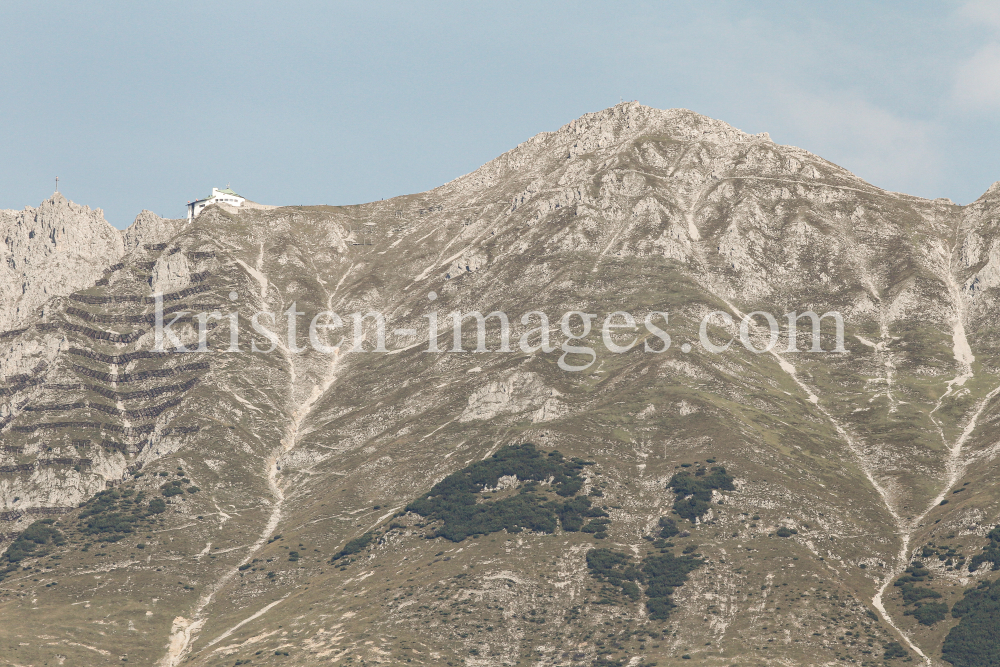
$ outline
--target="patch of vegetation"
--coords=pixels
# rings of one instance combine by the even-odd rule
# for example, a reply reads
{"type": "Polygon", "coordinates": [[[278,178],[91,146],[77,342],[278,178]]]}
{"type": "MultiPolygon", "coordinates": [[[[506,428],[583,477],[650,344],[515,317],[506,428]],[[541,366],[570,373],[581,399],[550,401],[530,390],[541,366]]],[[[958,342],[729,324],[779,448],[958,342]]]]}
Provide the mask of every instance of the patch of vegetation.
{"type": "Polygon", "coordinates": [[[885,643],[883,659],[888,660],[896,658],[902,658],[907,657],[908,653],[899,642],[895,642],[885,643]]]}
{"type": "Polygon", "coordinates": [[[62,532],[53,526],[54,519],[43,519],[33,523],[11,544],[0,558],[0,562],[7,561],[7,566],[0,573],[0,582],[8,574],[16,570],[19,562],[28,557],[37,557],[46,555],[49,550],[43,547],[50,545],[59,546],[65,543],[66,539],[62,532]]]}
{"type": "Polygon", "coordinates": [[[951,629],[945,639],[942,648],[943,659],[958,667],[981,667],[1000,664],[1000,581],[996,580],[990,582],[980,582],[977,588],[966,591],[963,598],[954,605],[951,613],[953,617],[961,619],[958,625],[951,629]]]}
{"type": "Polygon", "coordinates": [[[524,529],[547,533],[555,532],[557,515],[564,523],[564,529],[572,531],[599,532],[605,531],[588,531],[581,519],[596,515],[587,497],[561,503],[550,501],[538,483],[552,479],[549,489],[559,496],[572,498],[585,482],[579,473],[588,462],[578,459],[567,460],[558,450],[545,454],[530,444],[503,447],[490,458],[475,463],[445,478],[422,497],[410,503],[405,510],[442,523],[435,531],[434,536],[459,542],[470,536],[483,535],[506,530],[514,534],[524,529]],[[501,478],[512,476],[524,484],[517,494],[497,499],[483,499],[483,489],[496,487],[501,478]]]}
{"type": "Polygon", "coordinates": [[[585,533],[594,534],[595,539],[603,539],[607,537],[607,529],[611,522],[609,519],[594,519],[582,528],[581,531],[585,533]]]}
{"type": "Polygon", "coordinates": [[[669,539],[679,534],[680,531],[673,519],[666,517],[661,517],[658,522],[658,526],[660,527],[659,538],[664,539],[669,539]]]}
{"type": "Polygon", "coordinates": [[[698,467],[693,475],[686,470],[676,473],[667,484],[667,488],[672,489],[675,494],[673,508],[679,516],[694,522],[708,512],[713,490],[734,490],[733,479],[722,466],[714,466],[709,470],[703,467],[698,467]]]}
{"type": "Polygon", "coordinates": [[[587,566],[593,576],[599,580],[620,587],[626,582],[633,582],[640,581],[643,575],[640,568],[636,566],[630,555],[605,548],[596,548],[588,551],[586,555],[587,566]]]}
{"type": "Polygon", "coordinates": [[[894,584],[896,586],[903,586],[908,583],[921,582],[931,578],[930,571],[924,567],[922,562],[914,561],[905,569],[905,574],[898,579],[894,584]]]}
{"type": "Polygon", "coordinates": [[[335,562],[340,559],[357,553],[366,548],[374,540],[374,535],[371,531],[349,541],[337,554],[332,557],[330,563],[335,562]]]}
{"type": "Polygon", "coordinates": [[[163,496],[168,498],[174,496],[179,495],[183,493],[182,483],[181,480],[176,480],[163,484],[160,488],[163,496]]]}
{"type": "Polygon", "coordinates": [[[915,609],[908,610],[903,614],[913,616],[922,624],[927,626],[931,626],[944,619],[949,610],[947,604],[934,602],[930,603],[918,602],[915,609]]]}
{"type": "Polygon", "coordinates": [[[926,598],[936,599],[942,597],[940,593],[931,589],[924,587],[917,587],[912,584],[906,583],[901,588],[904,605],[910,605],[915,604],[926,598]]]}
{"type": "Polygon", "coordinates": [[[790,529],[786,527],[782,526],[777,529],[776,533],[777,537],[786,538],[798,533],[797,529],[790,529]]]}
{"type": "MultiPolygon", "coordinates": [[[[947,568],[960,570],[964,568],[966,563],[966,556],[959,552],[957,548],[952,546],[937,546],[933,544],[928,544],[923,547],[921,553],[921,557],[926,559],[935,555],[939,561],[944,562],[947,568]]],[[[978,568],[979,563],[975,566],[978,568]]]]}
{"type": "Polygon", "coordinates": [[[914,561],[906,569],[903,575],[894,582],[894,586],[901,588],[903,604],[907,606],[914,605],[913,609],[906,610],[903,614],[913,616],[922,624],[930,626],[945,618],[949,608],[944,603],[934,602],[923,602],[927,599],[940,599],[943,595],[927,587],[918,587],[913,584],[933,578],[930,572],[920,561],[914,561]]]}
{"type": "Polygon", "coordinates": [[[593,576],[599,580],[620,588],[625,595],[634,600],[639,600],[641,596],[638,584],[645,584],[646,607],[651,619],[663,620],[669,617],[670,612],[675,606],[670,597],[675,589],[684,585],[690,572],[700,567],[703,561],[697,558],[686,556],[677,557],[670,553],[664,553],[646,556],[638,566],[630,555],[604,548],[589,550],[586,556],[587,566],[593,576]]]}
{"type": "MultiPolygon", "coordinates": [[[[569,532],[575,532],[584,528],[584,519],[590,517],[605,517],[609,515],[599,508],[593,507],[589,498],[581,496],[573,498],[560,504],[556,503],[552,505],[563,529],[569,532]]],[[[592,532],[585,529],[584,532],[592,532]]]]}
{"type": "Polygon", "coordinates": [[[673,591],[686,583],[688,573],[700,567],[703,562],[701,559],[690,556],[677,557],[668,552],[646,557],[642,565],[642,571],[645,576],[647,585],[646,594],[648,598],[646,605],[647,610],[651,619],[666,619],[674,605],[671,598],[673,591]]]}
{"type": "Polygon", "coordinates": [[[969,571],[974,572],[985,562],[992,562],[992,571],[1000,570],[1000,526],[996,526],[988,535],[990,543],[983,547],[983,552],[972,557],[969,563],[969,571]]]}
{"type": "Polygon", "coordinates": [[[98,542],[116,542],[151,522],[153,516],[161,513],[166,509],[163,499],[154,499],[144,504],[144,494],[133,489],[110,489],[99,493],[83,505],[83,509],[79,515],[78,530],[82,535],[99,535],[98,542]]]}

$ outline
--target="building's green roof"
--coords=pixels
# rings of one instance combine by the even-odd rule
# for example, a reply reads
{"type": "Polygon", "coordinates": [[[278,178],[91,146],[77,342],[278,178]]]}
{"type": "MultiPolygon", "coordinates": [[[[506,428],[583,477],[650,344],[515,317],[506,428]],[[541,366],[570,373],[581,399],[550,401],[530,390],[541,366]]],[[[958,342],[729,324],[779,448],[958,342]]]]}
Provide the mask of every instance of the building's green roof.
{"type": "Polygon", "coordinates": [[[207,201],[211,199],[217,195],[230,195],[242,198],[242,196],[232,190],[232,189],[228,187],[222,190],[216,189],[216,191],[204,198],[196,200],[191,202],[192,204],[197,203],[203,201],[207,201]]]}

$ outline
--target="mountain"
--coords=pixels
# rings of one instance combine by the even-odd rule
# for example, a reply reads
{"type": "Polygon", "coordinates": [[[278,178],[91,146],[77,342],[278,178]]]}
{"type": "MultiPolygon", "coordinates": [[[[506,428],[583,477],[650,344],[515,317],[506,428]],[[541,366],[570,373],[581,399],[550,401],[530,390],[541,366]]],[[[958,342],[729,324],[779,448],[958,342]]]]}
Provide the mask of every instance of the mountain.
{"type": "Polygon", "coordinates": [[[355,206],[232,210],[210,207],[191,223],[144,214],[119,236],[95,213],[55,196],[35,211],[2,214],[9,269],[31,287],[0,302],[9,331],[0,335],[1,531],[6,537],[0,598],[0,655],[13,664],[285,665],[410,663],[444,665],[809,664],[903,662],[985,664],[1000,648],[977,628],[997,621],[987,602],[1000,560],[996,454],[1000,183],[967,207],[883,191],[819,157],[685,110],[659,110],[627,102],[534,137],[483,167],[429,192],[355,206]],[[508,315],[509,344],[492,315],[480,342],[474,316],[454,335],[453,312],[508,315]],[[100,248],[61,260],[50,232],[56,218],[71,246],[100,248]],[[823,317],[816,351],[805,315],[790,346],[788,320],[809,311],[823,317]],[[632,315],[636,328],[605,329],[616,311],[632,315]],[[777,321],[776,344],[768,350],[767,313],[777,321]],[[385,317],[385,351],[378,351],[377,313],[385,317]],[[170,327],[157,336],[156,308],[170,327]]]}

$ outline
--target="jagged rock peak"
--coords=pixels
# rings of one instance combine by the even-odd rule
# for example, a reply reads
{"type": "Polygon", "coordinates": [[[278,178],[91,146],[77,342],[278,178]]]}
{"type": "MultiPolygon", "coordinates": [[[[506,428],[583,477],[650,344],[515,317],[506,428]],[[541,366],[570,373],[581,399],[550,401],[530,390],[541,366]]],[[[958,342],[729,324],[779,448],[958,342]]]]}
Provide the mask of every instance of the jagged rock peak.
{"type": "Polygon", "coordinates": [[[187,221],[183,219],[165,219],[148,210],[142,210],[131,226],[123,231],[123,236],[125,252],[130,252],[140,247],[144,244],[153,244],[165,242],[178,233],[187,221]]]}
{"type": "Polygon", "coordinates": [[[56,192],[48,199],[43,201],[37,208],[29,206],[25,206],[22,212],[15,209],[8,209],[0,210],[0,215],[4,216],[21,213],[33,213],[37,215],[43,215],[61,209],[68,209],[76,213],[87,214],[94,214],[103,220],[103,212],[100,208],[91,210],[89,206],[81,205],[69,200],[60,192],[56,192]]]}
{"type": "Polygon", "coordinates": [[[0,234],[4,240],[0,265],[0,331],[22,326],[30,321],[35,310],[53,296],[66,295],[93,283],[102,274],[103,269],[123,254],[124,247],[120,232],[105,220],[101,209],[94,209],[71,202],[58,192],[35,208],[27,207],[21,211],[8,210],[0,211],[0,234]]]}
{"type": "Polygon", "coordinates": [[[995,200],[1000,198],[1000,181],[995,181],[974,203],[984,202],[988,200],[995,200]]]}

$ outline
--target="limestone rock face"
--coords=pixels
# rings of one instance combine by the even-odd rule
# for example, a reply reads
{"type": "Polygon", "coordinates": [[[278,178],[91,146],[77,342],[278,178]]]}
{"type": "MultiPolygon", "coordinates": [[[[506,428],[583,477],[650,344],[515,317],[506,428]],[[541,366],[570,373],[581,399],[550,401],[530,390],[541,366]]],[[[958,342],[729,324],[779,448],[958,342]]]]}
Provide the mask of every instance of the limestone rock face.
{"type": "Polygon", "coordinates": [[[156,262],[153,268],[152,277],[153,293],[163,293],[172,291],[186,285],[190,279],[190,266],[186,256],[180,252],[168,255],[163,255],[156,262]]]}
{"type": "Polygon", "coordinates": [[[136,218],[132,225],[123,231],[123,239],[125,252],[131,252],[141,247],[145,244],[157,244],[166,242],[183,228],[188,222],[184,219],[168,219],[162,218],[147,210],[143,210],[136,218]]]}
{"type": "MultiPolygon", "coordinates": [[[[548,415],[552,412],[555,403],[549,403],[552,397],[558,395],[558,391],[546,387],[539,377],[533,373],[515,372],[509,377],[501,381],[490,382],[474,392],[469,398],[467,407],[458,418],[460,422],[494,419],[502,414],[515,414],[533,407],[548,405],[548,415]]],[[[538,409],[545,411],[543,407],[538,409]]]]}
{"type": "Polygon", "coordinates": [[[27,207],[22,211],[0,210],[0,235],[3,239],[0,260],[0,331],[22,327],[34,317],[36,309],[53,297],[66,295],[93,284],[123,253],[124,246],[120,233],[104,219],[102,211],[70,202],[58,192],[36,208],[27,207]]]}

